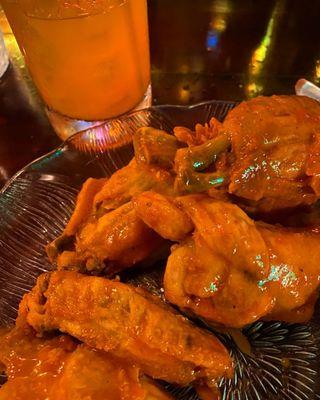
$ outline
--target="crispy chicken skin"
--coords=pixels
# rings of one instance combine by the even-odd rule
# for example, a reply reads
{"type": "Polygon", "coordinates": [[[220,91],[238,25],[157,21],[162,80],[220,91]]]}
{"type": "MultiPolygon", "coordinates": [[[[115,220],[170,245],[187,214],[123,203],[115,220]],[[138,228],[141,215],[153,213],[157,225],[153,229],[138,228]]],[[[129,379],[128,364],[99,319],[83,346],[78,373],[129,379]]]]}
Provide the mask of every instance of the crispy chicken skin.
{"type": "Polygon", "coordinates": [[[22,329],[17,327],[7,332],[3,332],[0,338],[0,360],[7,374],[8,380],[0,389],[0,399],[5,400],[55,400],[59,399],[70,400],[81,400],[85,399],[106,400],[168,400],[172,398],[158,388],[154,383],[140,374],[140,369],[132,364],[102,351],[98,351],[85,345],[78,345],[69,337],[64,335],[49,339],[37,338],[31,329],[22,329]]]}
{"type": "Polygon", "coordinates": [[[84,224],[82,228],[79,228],[75,236],[74,251],[62,251],[57,257],[57,265],[58,269],[72,269],[97,273],[103,272],[105,275],[110,276],[124,269],[135,265],[140,262],[151,262],[162,257],[166,252],[167,246],[164,240],[153,230],[148,227],[137,214],[131,201],[105,214],[97,219],[93,219],[84,224]]]}
{"type": "Polygon", "coordinates": [[[232,373],[232,361],[226,349],[214,336],[197,328],[158,299],[147,292],[122,283],[97,277],[91,277],[68,271],[57,271],[40,276],[35,287],[30,294],[26,294],[20,306],[20,314],[38,333],[58,329],[75,337],[88,345],[126,359],[139,365],[144,373],[152,377],[183,385],[191,383],[199,379],[210,381],[219,377],[228,376],[232,373]]]}
{"type": "MultiPolygon", "coordinates": [[[[129,202],[93,221],[89,222],[79,229],[76,236],[75,251],[77,259],[85,263],[86,270],[91,271],[104,271],[110,275],[123,269],[134,265],[152,256],[159,253],[164,246],[164,240],[159,236],[142,221],[137,214],[132,202],[129,202]]],[[[59,267],[67,267],[60,262],[59,267]]]]}
{"type": "Polygon", "coordinates": [[[169,172],[156,165],[146,165],[142,163],[137,163],[134,157],[129,164],[123,168],[115,172],[95,196],[93,203],[95,208],[101,207],[106,210],[114,209],[127,202],[134,196],[152,188],[160,192],[168,195],[173,194],[173,178],[169,172]]]}
{"type": "Polygon", "coordinates": [[[187,214],[180,210],[175,203],[174,198],[169,198],[153,191],[147,191],[149,192],[144,192],[134,198],[133,203],[138,216],[146,224],[164,238],[173,241],[178,241],[184,239],[193,229],[193,225],[187,214]]]}
{"type": "Polygon", "coordinates": [[[291,322],[299,322],[303,323],[307,321],[312,317],[315,303],[318,297],[318,293],[320,280],[320,267],[319,263],[320,255],[320,233],[318,229],[311,229],[283,228],[279,226],[274,226],[261,223],[256,223],[259,231],[265,242],[268,249],[269,259],[270,271],[267,281],[259,282],[261,287],[265,286],[275,299],[274,306],[267,319],[280,320],[291,322]]]}
{"type": "Polygon", "coordinates": [[[320,162],[314,158],[315,149],[319,147],[320,123],[320,104],[316,101],[306,97],[296,96],[273,96],[269,97],[259,97],[243,103],[229,113],[223,124],[223,131],[231,140],[232,152],[235,157],[231,166],[229,191],[237,196],[254,201],[269,200],[261,202],[261,206],[265,209],[291,207],[301,204],[314,202],[319,194],[314,188],[313,181],[318,181],[317,172],[320,162]]]}
{"type": "Polygon", "coordinates": [[[187,309],[215,323],[238,328],[262,318],[282,320],[292,322],[305,322],[311,318],[318,291],[320,272],[318,261],[320,257],[319,232],[315,230],[308,231],[289,228],[276,227],[253,221],[236,205],[215,201],[204,195],[180,197],[179,201],[195,226],[194,234],[180,244],[173,247],[172,253],[168,260],[164,279],[165,295],[168,300],[182,308],[187,309]]]}
{"type": "Polygon", "coordinates": [[[224,121],[212,139],[196,146],[178,150],[175,162],[175,168],[177,175],[175,187],[188,192],[203,192],[213,187],[222,187],[230,193],[238,197],[238,201],[242,202],[245,207],[251,211],[267,212],[314,203],[319,198],[320,190],[319,178],[320,166],[319,158],[320,144],[320,104],[316,101],[306,97],[298,96],[277,96],[265,97],[261,96],[242,103],[229,112],[224,121]],[[223,138],[227,140],[230,145],[222,147],[223,138]],[[211,165],[211,173],[205,171],[211,165]],[[207,150],[199,152],[200,148],[207,148],[207,150]],[[212,166],[216,167],[213,173],[212,166]]]}
{"type": "Polygon", "coordinates": [[[137,216],[131,201],[132,197],[152,187],[160,193],[173,195],[173,178],[169,172],[156,166],[137,165],[134,158],[127,166],[116,172],[108,179],[95,179],[89,178],[84,184],[78,196],[74,213],[61,236],[48,245],[46,249],[51,262],[57,264],[58,269],[72,269],[99,273],[103,272],[108,276],[141,262],[147,264],[163,257],[167,252],[167,247],[162,239],[137,216]]]}
{"type": "Polygon", "coordinates": [[[143,170],[145,165],[156,165],[159,167],[169,170],[173,168],[174,160],[176,152],[182,145],[174,136],[167,133],[167,132],[149,127],[142,127],[135,132],[133,140],[135,159],[138,165],[141,165],[143,170]]]}
{"type": "Polygon", "coordinates": [[[257,284],[261,281],[266,280],[269,274],[269,268],[267,248],[253,221],[239,208],[231,204],[215,201],[206,196],[197,195],[179,198],[180,203],[195,225],[195,232],[189,239],[174,247],[167,263],[164,280],[165,296],[172,303],[189,310],[215,323],[233,327],[241,327],[260,318],[270,311],[273,305],[273,298],[257,284]]]}

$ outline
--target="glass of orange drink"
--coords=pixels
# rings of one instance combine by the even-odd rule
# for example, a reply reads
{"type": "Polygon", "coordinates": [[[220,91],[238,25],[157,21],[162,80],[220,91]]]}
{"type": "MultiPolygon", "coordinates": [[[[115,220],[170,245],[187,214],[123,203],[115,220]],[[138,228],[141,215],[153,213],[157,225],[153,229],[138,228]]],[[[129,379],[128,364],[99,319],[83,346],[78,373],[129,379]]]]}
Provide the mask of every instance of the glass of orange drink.
{"type": "Polygon", "coordinates": [[[123,114],[135,108],[144,98],[150,84],[150,64],[146,0],[0,0],[25,59],[33,79],[51,114],[56,113],[77,120],[94,121],[103,120],[123,114]]]}

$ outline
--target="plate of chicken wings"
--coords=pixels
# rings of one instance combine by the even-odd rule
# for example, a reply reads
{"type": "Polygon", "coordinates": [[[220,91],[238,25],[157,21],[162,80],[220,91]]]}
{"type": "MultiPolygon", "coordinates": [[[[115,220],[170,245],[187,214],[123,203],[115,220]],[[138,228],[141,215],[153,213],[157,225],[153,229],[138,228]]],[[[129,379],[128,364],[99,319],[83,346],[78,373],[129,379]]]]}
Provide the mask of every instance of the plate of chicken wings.
{"type": "Polygon", "coordinates": [[[320,271],[319,197],[320,193],[320,103],[304,96],[257,97],[241,103],[214,101],[189,107],[159,106],[136,112],[75,135],[54,151],[30,164],[17,174],[2,191],[0,197],[0,361],[2,374],[1,399],[62,399],[159,400],[163,399],[304,400],[320,398],[319,373],[320,332],[318,298],[320,271]]]}

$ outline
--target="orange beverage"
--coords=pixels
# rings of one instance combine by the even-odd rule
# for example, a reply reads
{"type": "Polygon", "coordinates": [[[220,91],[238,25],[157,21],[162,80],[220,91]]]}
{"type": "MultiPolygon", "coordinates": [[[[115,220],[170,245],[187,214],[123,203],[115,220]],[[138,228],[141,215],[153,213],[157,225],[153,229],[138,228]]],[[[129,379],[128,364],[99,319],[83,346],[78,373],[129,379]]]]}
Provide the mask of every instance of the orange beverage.
{"type": "Polygon", "coordinates": [[[146,0],[0,0],[24,56],[36,86],[50,109],[73,118],[89,120],[99,120],[119,115],[132,109],[142,100],[150,81],[150,70],[146,0]]]}

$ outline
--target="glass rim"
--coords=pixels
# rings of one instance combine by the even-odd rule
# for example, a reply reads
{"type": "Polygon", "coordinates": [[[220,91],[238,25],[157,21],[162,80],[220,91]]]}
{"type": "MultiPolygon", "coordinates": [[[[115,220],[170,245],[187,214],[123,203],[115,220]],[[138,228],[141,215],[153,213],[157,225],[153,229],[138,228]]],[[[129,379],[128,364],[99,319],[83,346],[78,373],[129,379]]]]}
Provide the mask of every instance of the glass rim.
{"type": "Polygon", "coordinates": [[[15,3],[20,5],[24,13],[27,17],[42,20],[62,20],[82,18],[106,13],[111,11],[115,8],[120,7],[129,1],[127,0],[92,0],[94,1],[82,0],[73,1],[67,0],[66,1],[60,0],[54,0],[45,5],[37,0],[7,0],[8,3],[15,3]]]}

